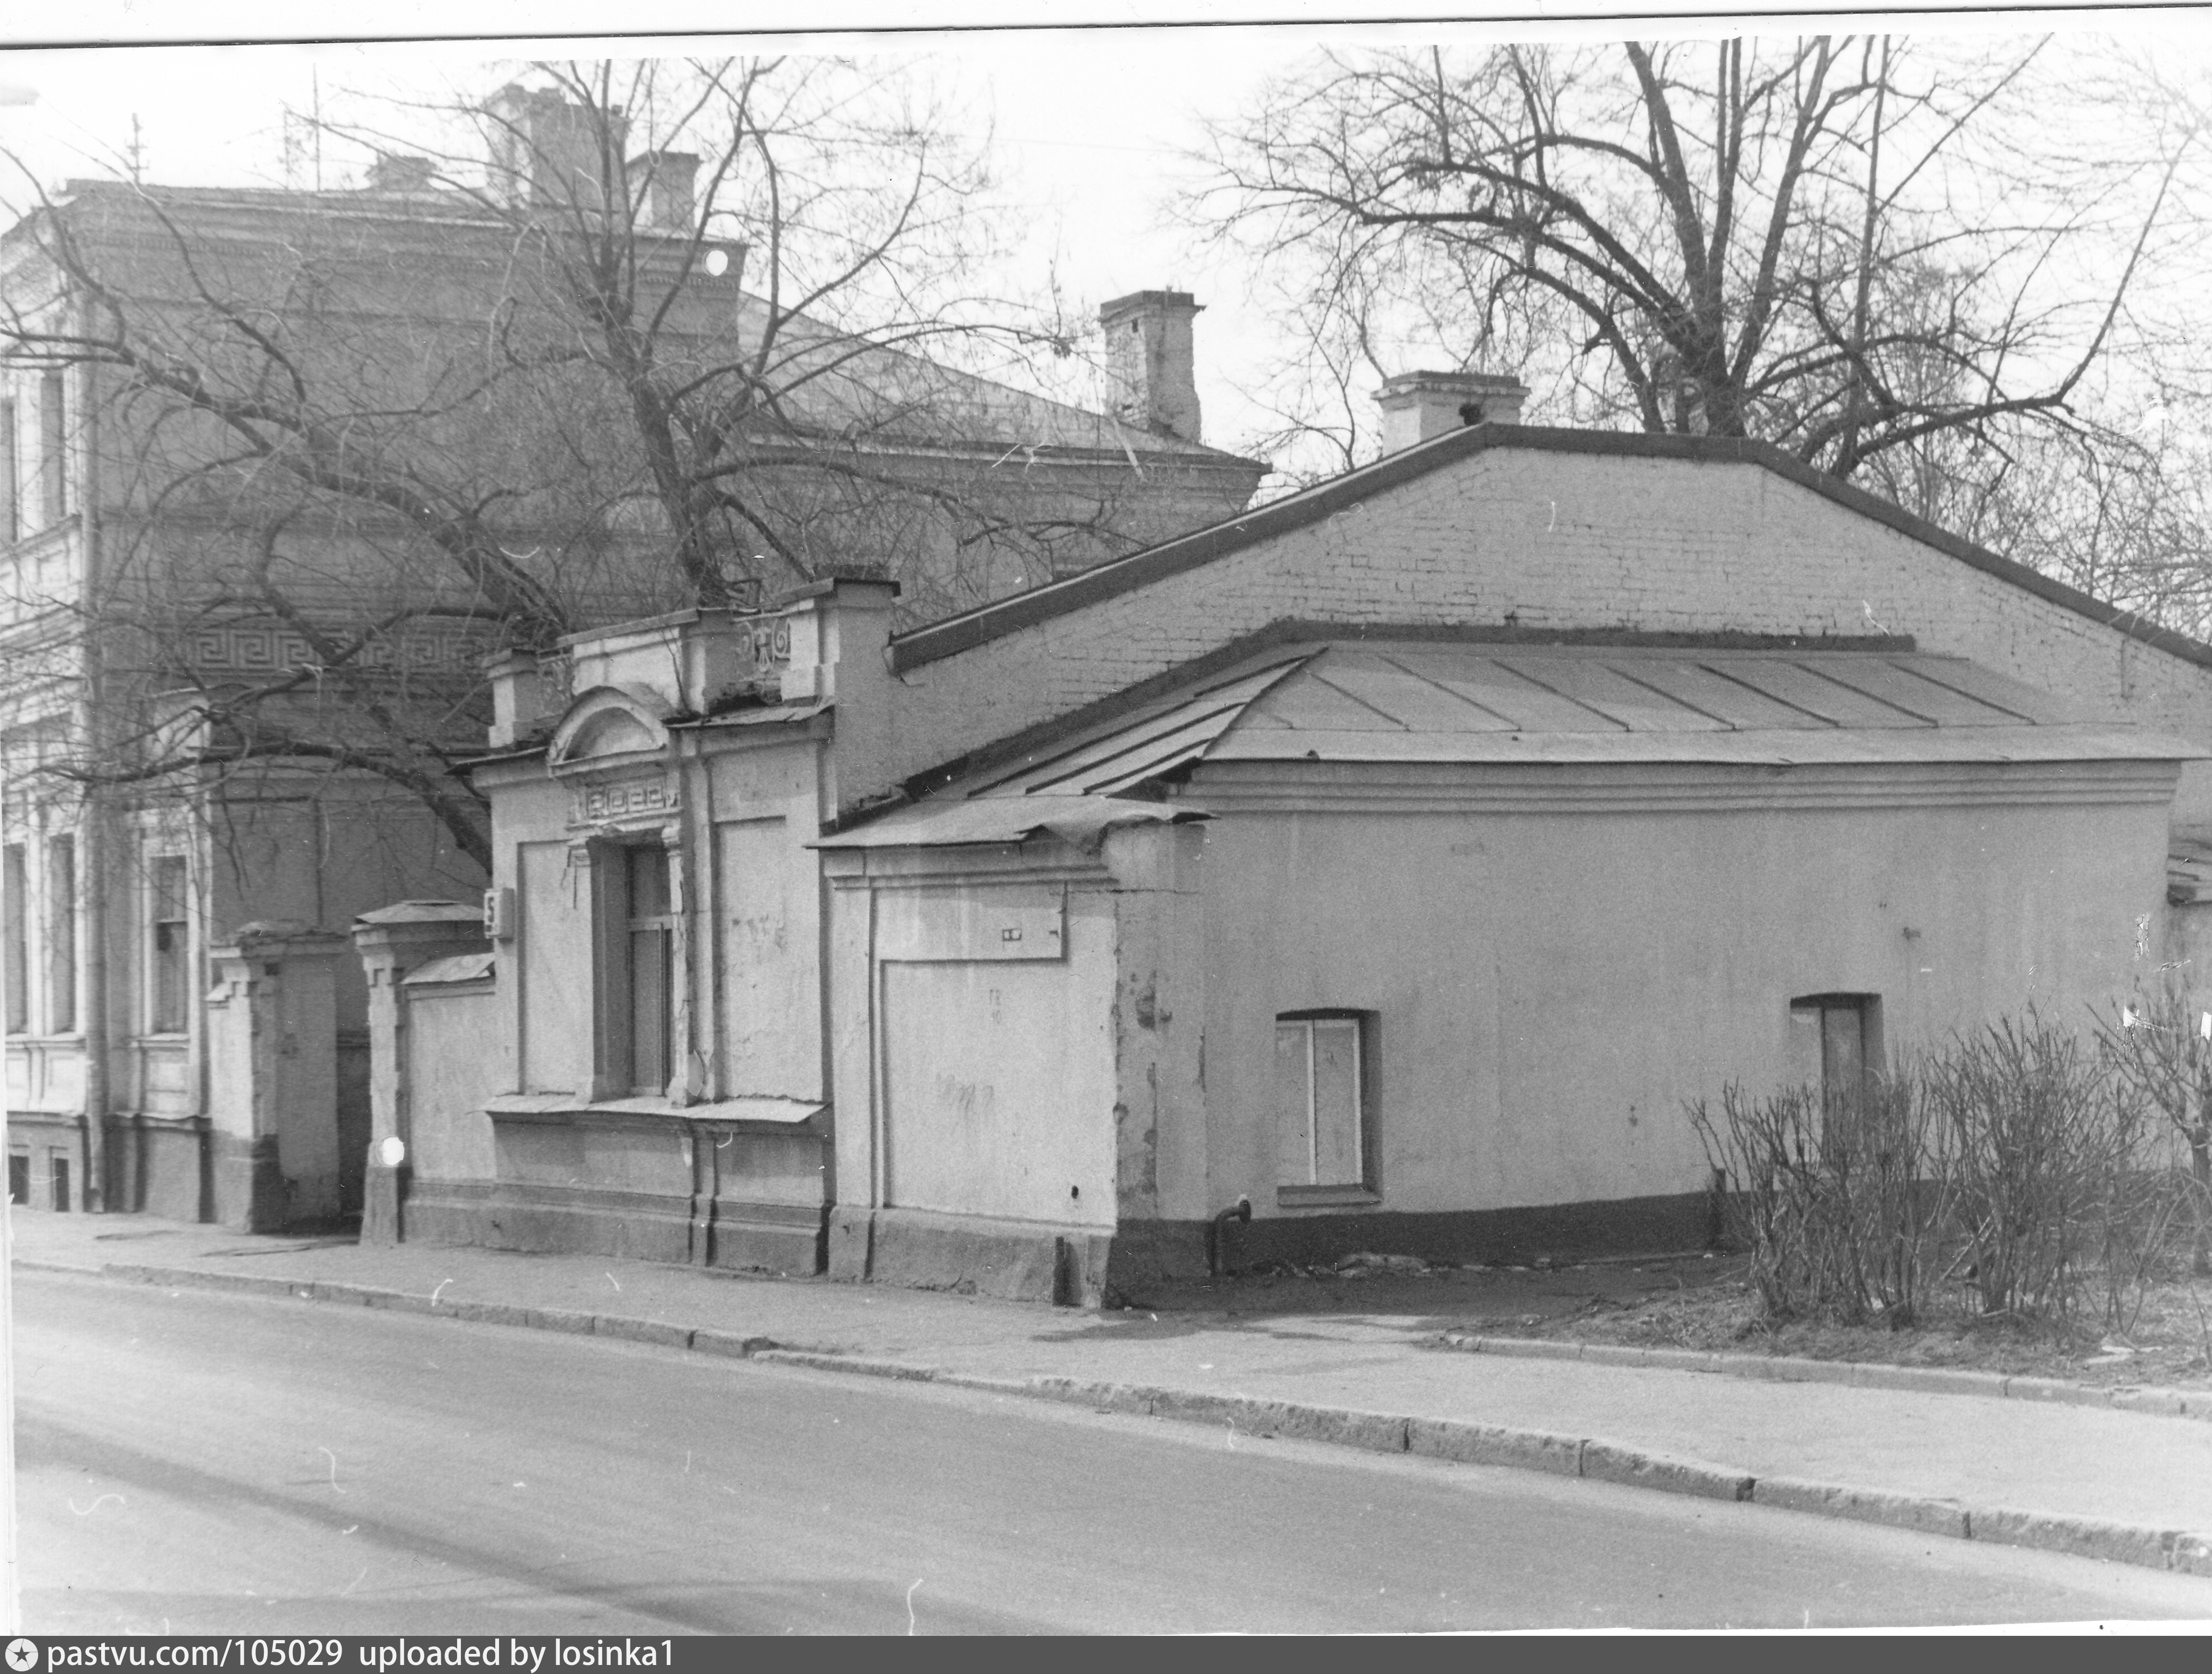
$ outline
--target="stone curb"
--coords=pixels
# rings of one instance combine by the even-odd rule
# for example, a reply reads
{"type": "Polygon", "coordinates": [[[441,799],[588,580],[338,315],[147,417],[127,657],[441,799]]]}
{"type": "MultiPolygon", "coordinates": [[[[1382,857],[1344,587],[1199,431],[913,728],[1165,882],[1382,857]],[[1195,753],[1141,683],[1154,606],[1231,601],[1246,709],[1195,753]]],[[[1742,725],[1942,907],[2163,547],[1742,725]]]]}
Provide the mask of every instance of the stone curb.
{"type": "Polygon", "coordinates": [[[1446,1331],[1437,1341],[1449,1350],[1521,1358],[1583,1361],[1592,1364],[1689,1371],[1760,1380],[1825,1383],[1858,1387],[2045,1402],[2212,1421],[2212,1392],[2152,1386],[2089,1387],[2057,1379],[1879,1363],[1826,1361],[1801,1356],[1768,1356],[1542,1339],[1486,1336],[1446,1331]]]}
{"type": "MultiPolygon", "coordinates": [[[[776,1343],[771,1339],[628,1317],[437,1298],[362,1285],[122,1263],[94,1267],[24,1261],[26,1269],[428,1313],[462,1321],[606,1336],[773,1364],[1093,1406],[1097,1410],[1224,1426],[1257,1439],[1281,1437],[1469,1464],[1529,1470],[1664,1492],[1757,1504],[1961,1538],[2052,1551],[2212,1578],[2212,1532],[2171,1530],[2052,1513],[1966,1507],[1954,1501],[1784,1477],[1759,1478],[1746,1470],[1597,1439],[1452,1420],[1411,1417],[1223,1393],[1044,1375],[1006,1378],[776,1343]]],[[[1632,1361],[1604,1356],[1603,1363],[1681,1367],[1687,1361],[1749,1359],[1662,1350],[1628,1350],[1632,1361]]],[[[1452,1344],[1472,1352],[1513,1352],[1530,1340],[1468,1338],[1452,1344]]],[[[1541,1342],[1547,1358],[1601,1358],[1578,1351],[1608,1346],[1541,1342]]],[[[1950,1384],[1902,1383],[1875,1386],[1955,1388],[1950,1384]]],[[[1986,1374],[1948,1374],[2002,1383],[1986,1374]]]]}

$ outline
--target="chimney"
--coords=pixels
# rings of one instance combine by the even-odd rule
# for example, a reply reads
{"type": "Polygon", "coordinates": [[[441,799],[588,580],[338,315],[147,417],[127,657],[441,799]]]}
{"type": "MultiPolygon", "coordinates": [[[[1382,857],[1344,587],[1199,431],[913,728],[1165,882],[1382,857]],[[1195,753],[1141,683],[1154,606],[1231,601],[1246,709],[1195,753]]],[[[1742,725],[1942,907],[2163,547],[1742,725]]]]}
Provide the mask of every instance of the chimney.
{"type": "Polygon", "coordinates": [[[1147,290],[1127,295],[1103,304],[1099,313],[1110,383],[1109,412],[1126,424],[1194,444],[1200,440],[1200,409],[1194,383],[1193,320],[1200,308],[1188,292],[1147,290]]]}
{"type": "Polygon", "coordinates": [[[481,663],[492,691],[494,714],[488,740],[491,748],[512,748],[560,709],[562,702],[546,678],[540,657],[518,649],[493,654],[481,663]]]}
{"type": "Polygon", "coordinates": [[[888,651],[898,585],[877,570],[858,569],[799,587],[780,601],[782,618],[788,625],[788,660],[780,681],[783,702],[827,701],[835,703],[834,744],[829,753],[831,807],[839,818],[884,800],[899,790],[893,735],[899,686],[889,673],[888,651]]]}
{"type": "Polygon", "coordinates": [[[635,224],[642,228],[674,233],[689,233],[696,213],[695,182],[701,159],[694,153],[653,150],[631,160],[627,167],[629,188],[635,208],[635,224]]]}
{"type": "Polygon", "coordinates": [[[1530,392],[1511,376],[1478,373],[1413,372],[1387,377],[1376,399],[1382,411],[1382,453],[1393,454],[1452,430],[1480,423],[1515,424],[1520,423],[1522,406],[1530,392]]]}
{"type": "Polygon", "coordinates": [[[489,101],[490,185],[494,196],[511,208],[531,206],[595,210],[604,206],[610,175],[621,179],[627,131],[627,117],[618,107],[598,113],[555,90],[532,90],[510,82],[489,101]],[[614,155],[609,159],[602,156],[602,126],[614,155]]]}
{"type": "Polygon", "coordinates": [[[434,190],[434,164],[428,157],[402,154],[380,154],[370,166],[367,190],[374,192],[393,194],[422,193],[434,190]]]}

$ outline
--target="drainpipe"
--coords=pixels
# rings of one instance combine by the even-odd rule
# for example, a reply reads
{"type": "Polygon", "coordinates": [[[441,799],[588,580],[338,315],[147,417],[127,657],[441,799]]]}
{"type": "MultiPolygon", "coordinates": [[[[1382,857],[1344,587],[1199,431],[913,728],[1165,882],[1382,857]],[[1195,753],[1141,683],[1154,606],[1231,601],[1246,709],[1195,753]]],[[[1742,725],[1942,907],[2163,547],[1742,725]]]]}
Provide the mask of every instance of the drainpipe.
{"type": "MultiPolygon", "coordinates": [[[[78,886],[83,902],[84,949],[80,1015],[84,1051],[84,1114],[88,1153],[83,1206],[89,1213],[106,1210],[108,1119],[111,1107],[107,904],[110,891],[106,797],[98,783],[87,782],[78,886]]],[[[94,764],[110,759],[105,745],[105,636],[100,630],[98,589],[100,585],[97,405],[94,368],[83,368],[81,429],[83,461],[79,511],[82,580],[88,626],[85,652],[83,739],[94,764]]]]}
{"type": "Polygon", "coordinates": [[[1217,1278],[1224,1275],[1225,1266],[1224,1257],[1227,1224],[1232,1220],[1248,1226],[1253,1217],[1249,1196],[1240,1196],[1235,1204],[1218,1212],[1212,1219],[1210,1227],[1208,1243],[1209,1269],[1211,1275],[1217,1278]]]}

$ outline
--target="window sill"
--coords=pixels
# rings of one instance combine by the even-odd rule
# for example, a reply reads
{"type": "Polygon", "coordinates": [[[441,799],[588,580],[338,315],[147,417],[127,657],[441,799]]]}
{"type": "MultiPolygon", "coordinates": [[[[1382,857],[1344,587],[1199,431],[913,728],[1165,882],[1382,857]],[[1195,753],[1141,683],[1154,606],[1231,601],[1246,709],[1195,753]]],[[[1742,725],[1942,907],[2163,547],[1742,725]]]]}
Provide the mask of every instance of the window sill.
{"type": "Polygon", "coordinates": [[[483,1107],[495,1120],[559,1123],[586,1117],[722,1123],[768,1123],[787,1132],[804,1129],[828,1110],[827,1101],[811,1101],[775,1097],[739,1095],[685,1105],[652,1095],[580,1099],[572,1093],[510,1093],[494,1096],[483,1107]]]}
{"type": "Polygon", "coordinates": [[[1289,1208],[1351,1207],[1378,1205],[1383,1201],[1380,1193],[1362,1186],[1279,1186],[1277,1194],[1278,1207],[1289,1208]]]}

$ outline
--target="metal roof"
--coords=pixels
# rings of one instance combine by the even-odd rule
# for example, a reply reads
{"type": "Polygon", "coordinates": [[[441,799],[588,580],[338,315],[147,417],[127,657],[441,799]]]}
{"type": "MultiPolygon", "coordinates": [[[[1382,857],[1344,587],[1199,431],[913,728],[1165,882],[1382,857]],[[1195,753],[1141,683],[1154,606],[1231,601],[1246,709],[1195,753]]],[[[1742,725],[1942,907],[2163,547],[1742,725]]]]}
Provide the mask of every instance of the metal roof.
{"type": "MultiPolygon", "coordinates": [[[[1169,810],[1141,800],[1148,784],[1210,764],[1274,762],[1504,764],[1695,764],[1767,766],[2191,759],[2209,753],[2180,740],[2098,717],[2071,703],[1956,657],[1916,652],[1778,650],[1403,641],[1283,647],[1184,692],[959,780],[917,805],[832,840],[825,847],[1017,841],[1030,831],[1067,825],[1091,837],[1120,818],[1163,817],[1169,810]]],[[[1169,807],[1203,818],[1202,808],[1178,800],[1169,807]]]]}
{"type": "Polygon", "coordinates": [[[1180,698],[1166,702],[1038,758],[965,782],[954,794],[968,797],[997,794],[1065,794],[1110,796],[1206,755],[1275,683],[1293,673],[1316,654],[1310,648],[1277,655],[1257,669],[1207,685],[1180,698]]]}
{"type": "Polygon", "coordinates": [[[1121,825],[1146,823],[1182,823],[1207,818],[1205,811],[1181,802],[1131,800],[1110,796],[1047,793],[1031,795],[1000,795],[925,800],[810,845],[822,849],[1017,843],[1045,831],[1081,848],[1096,851],[1108,830],[1121,825]]]}
{"type": "Polygon", "coordinates": [[[496,976],[496,955],[489,950],[449,956],[424,962],[403,977],[401,986],[430,986],[471,982],[496,976]]]}
{"type": "Polygon", "coordinates": [[[965,781],[953,793],[969,797],[1052,791],[1115,794],[1194,763],[1272,760],[1483,762],[1648,761],[1793,763],[2194,758],[2205,753],[2180,741],[2095,717],[2075,705],[1956,657],[1920,653],[1763,651],[1407,642],[1296,648],[1005,770],[965,781]]]}

